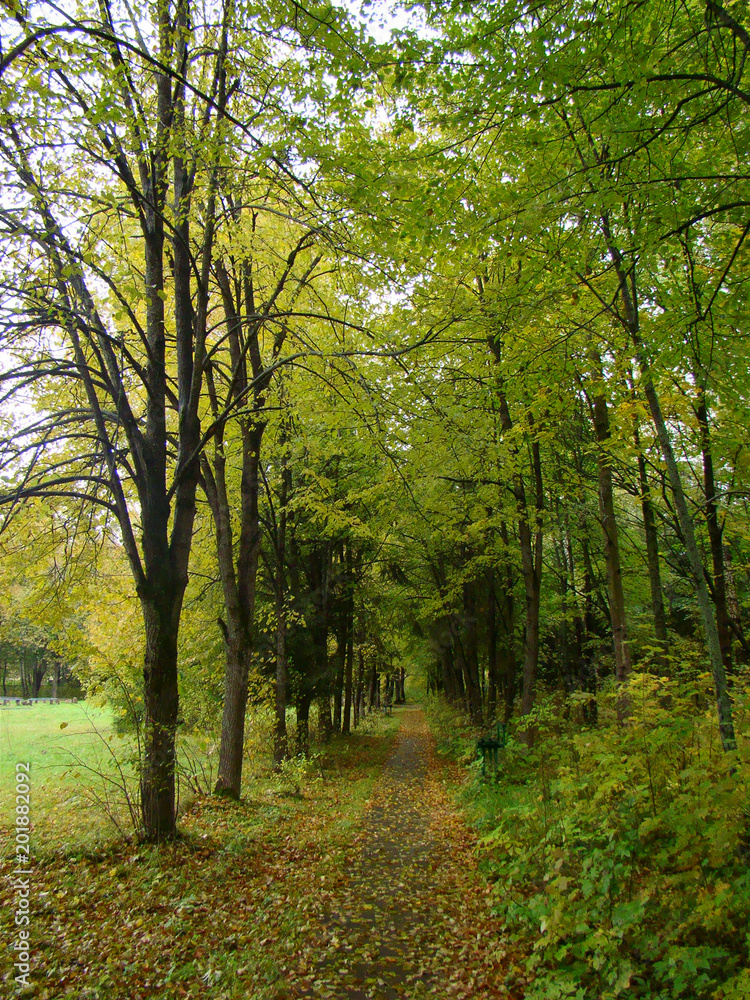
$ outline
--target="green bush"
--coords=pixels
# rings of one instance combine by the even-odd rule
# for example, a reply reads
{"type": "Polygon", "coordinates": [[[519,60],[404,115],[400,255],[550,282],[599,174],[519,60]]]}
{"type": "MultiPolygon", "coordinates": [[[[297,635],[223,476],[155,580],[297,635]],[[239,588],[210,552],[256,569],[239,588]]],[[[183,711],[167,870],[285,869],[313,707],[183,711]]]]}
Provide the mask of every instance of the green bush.
{"type": "Polygon", "coordinates": [[[749,960],[750,874],[748,867],[748,761],[747,690],[737,683],[734,694],[740,749],[730,756],[721,752],[708,674],[688,682],[642,674],[632,678],[627,691],[630,719],[618,726],[614,693],[600,699],[599,726],[582,730],[575,700],[548,699],[530,719],[535,735],[533,750],[512,739],[504,755],[496,784],[483,783],[477,774],[469,790],[482,835],[483,865],[496,890],[496,912],[526,955],[531,982],[525,993],[526,1000],[627,998],[736,1000],[750,996],[749,960]]]}

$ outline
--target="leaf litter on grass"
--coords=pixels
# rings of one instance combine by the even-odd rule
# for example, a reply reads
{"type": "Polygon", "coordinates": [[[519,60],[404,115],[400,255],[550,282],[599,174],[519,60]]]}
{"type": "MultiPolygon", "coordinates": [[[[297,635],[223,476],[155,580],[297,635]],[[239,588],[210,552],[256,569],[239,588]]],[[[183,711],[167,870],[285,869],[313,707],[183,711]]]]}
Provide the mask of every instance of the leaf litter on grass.
{"type": "MultiPolygon", "coordinates": [[[[392,754],[384,734],[360,737],[334,748],[322,778],[293,800],[268,786],[238,805],[216,798],[198,799],[182,819],[183,839],[158,849],[119,844],[81,854],[46,852],[35,865],[32,934],[34,995],[43,1000],[125,1000],[210,997],[219,1000],[290,1000],[309,997],[345,1000],[436,997],[487,1000],[511,996],[504,986],[507,964],[499,928],[491,916],[485,888],[477,875],[472,841],[446,790],[446,765],[436,761],[422,712],[411,708],[400,713],[401,731],[392,754]],[[368,807],[363,802],[379,772],[368,807]]],[[[0,889],[7,919],[12,901],[9,878],[0,889]]],[[[11,987],[10,962],[5,962],[0,977],[11,987]]],[[[10,943],[11,927],[2,936],[10,943]]]]}

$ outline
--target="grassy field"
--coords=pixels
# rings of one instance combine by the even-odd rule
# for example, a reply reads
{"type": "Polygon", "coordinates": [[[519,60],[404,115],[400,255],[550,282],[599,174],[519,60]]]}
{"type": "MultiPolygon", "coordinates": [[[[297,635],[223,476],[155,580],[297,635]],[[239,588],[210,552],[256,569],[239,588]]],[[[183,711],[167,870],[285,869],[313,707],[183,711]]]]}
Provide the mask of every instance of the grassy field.
{"type": "Polygon", "coordinates": [[[112,798],[112,785],[108,783],[118,776],[112,753],[124,762],[130,753],[128,743],[113,733],[111,712],[82,703],[36,704],[30,706],[4,705],[0,708],[0,830],[5,831],[12,827],[15,765],[21,761],[30,763],[32,823],[39,848],[61,849],[79,840],[97,839],[114,830],[103,802],[112,798]]]}
{"type": "MultiPolygon", "coordinates": [[[[74,704],[1,705],[0,710],[0,849],[10,833],[13,822],[15,766],[20,761],[31,765],[31,809],[33,846],[37,856],[74,854],[108,847],[133,834],[125,788],[136,806],[137,778],[135,740],[116,733],[111,712],[82,702],[74,704]]],[[[294,758],[285,764],[281,773],[271,773],[271,713],[248,714],[245,741],[245,762],[243,770],[243,799],[264,802],[267,795],[285,801],[298,796],[301,784],[310,789],[337,767],[335,753],[315,754],[307,761],[294,758]]],[[[196,802],[213,790],[219,749],[214,738],[179,734],[177,775],[178,813],[186,819],[196,802]]],[[[371,728],[390,730],[386,719],[368,717],[360,733],[365,737],[371,728]]],[[[272,821],[277,807],[273,805],[265,818],[272,821]]]]}

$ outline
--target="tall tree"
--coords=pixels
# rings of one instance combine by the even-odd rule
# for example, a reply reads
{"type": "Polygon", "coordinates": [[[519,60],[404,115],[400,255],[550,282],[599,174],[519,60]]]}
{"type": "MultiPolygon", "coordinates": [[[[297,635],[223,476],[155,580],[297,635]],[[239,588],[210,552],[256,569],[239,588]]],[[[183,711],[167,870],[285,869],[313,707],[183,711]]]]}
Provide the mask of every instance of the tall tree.
{"type": "Polygon", "coordinates": [[[36,496],[95,505],[104,521],[115,518],[141,607],[145,637],[144,682],[145,709],[141,793],[143,834],[159,841],[175,833],[175,737],[178,714],[177,639],[191,547],[201,444],[200,403],[205,357],[209,279],[215,239],[217,177],[226,154],[230,91],[238,89],[226,79],[236,15],[230,2],[204,13],[184,1],[159,0],[151,9],[104,3],[73,14],[43,3],[34,8],[33,20],[19,18],[1,63],[2,112],[0,152],[8,195],[0,211],[5,256],[3,270],[3,347],[16,362],[4,371],[5,400],[47,390],[49,401],[40,412],[19,417],[2,447],[17,482],[1,496],[10,517],[23,500],[36,496]]]}
{"type": "Polygon", "coordinates": [[[205,375],[213,429],[211,446],[201,456],[202,482],[213,516],[219,572],[224,596],[224,618],[220,618],[226,652],[225,687],[220,754],[216,791],[240,797],[248,678],[254,643],[253,633],[257,578],[261,549],[260,499],[262,490],[261,447],[267,423],[266,403],[274,374],[285,360],[281,354],[288,333],[305,304],[298,301],[320,262],[322,254],[313,252],[320,233],[307,222],[282,228],[278,218],[284,207],[268,196],[265,205],[257,201],[251,211],[243,213],[241,204],[253,198],[247,189],[241,194],[226,192],[227,212],[234,221],[228,244],[214,265],[225,319],[205,375]],[[232,412],[239,435],[239,504],[234,505],[227,469],[227,452],[232,446],[227,418],[232,412]]]}

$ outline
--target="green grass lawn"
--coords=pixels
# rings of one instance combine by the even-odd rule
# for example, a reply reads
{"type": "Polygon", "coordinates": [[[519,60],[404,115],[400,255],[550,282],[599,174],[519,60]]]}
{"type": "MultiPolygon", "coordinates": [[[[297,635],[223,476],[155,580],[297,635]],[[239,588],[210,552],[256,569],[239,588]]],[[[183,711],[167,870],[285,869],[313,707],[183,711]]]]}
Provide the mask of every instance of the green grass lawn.
{"type": "Polygon", "coordinates": [[[54,850],[67,847],[76,840],[98,839],[115,830],[103,804],[108,794],[116,816],[121,816],[121,806],[112,800],[113,788],[106,780],[118,777],[112,754],[124,762],[130,751],[128,743],[113,732],[111,712],[82,703],[36,704],[29,706],[9,704],[0,706],[0,830],[7,831],[13,825],[14,777],[17,762],[29,762],[31,778],[31,816],[35,839],[39,848],[54,850]]]}

